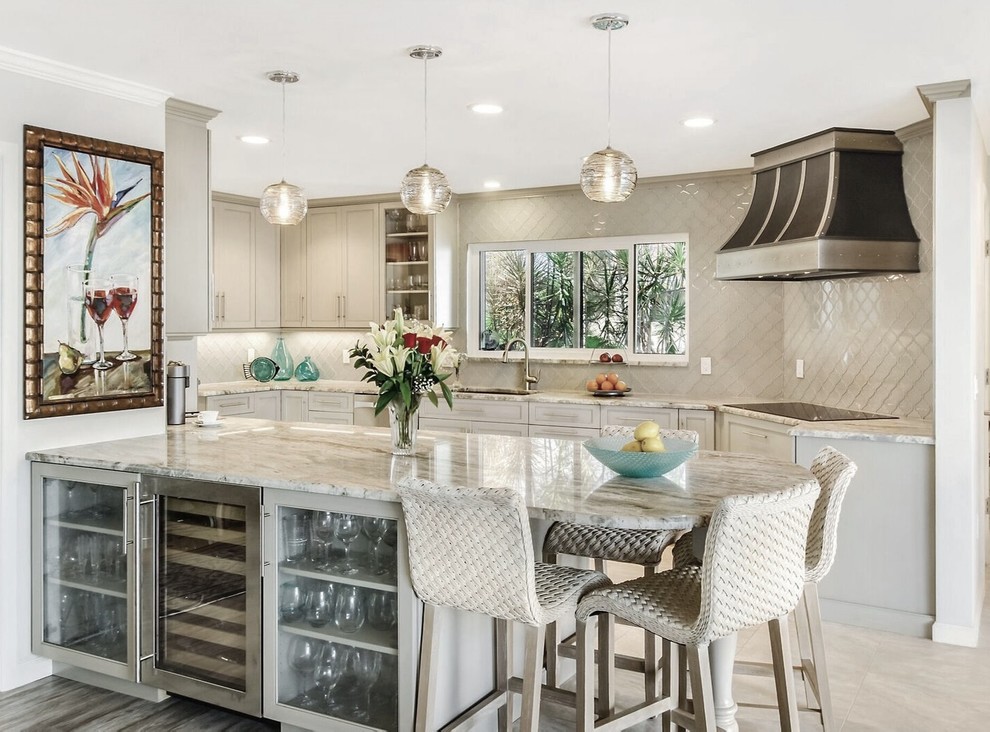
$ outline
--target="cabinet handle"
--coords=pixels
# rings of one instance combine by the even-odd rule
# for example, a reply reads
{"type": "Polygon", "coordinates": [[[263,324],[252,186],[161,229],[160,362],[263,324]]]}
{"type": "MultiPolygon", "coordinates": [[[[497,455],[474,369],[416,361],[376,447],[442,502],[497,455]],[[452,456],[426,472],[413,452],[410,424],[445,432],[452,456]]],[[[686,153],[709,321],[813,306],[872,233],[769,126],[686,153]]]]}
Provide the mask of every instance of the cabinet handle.
{"type": "Polygon", "coordinates": [[[265,577],[265,568],[270,565],[265,556],[265,548],[267,540],[267,519],[270,518],[271,514],[265,511],[264,505],[259,505],[260,510],[261,542],[260,556],[261,572],[261,576],[265,577]]]}
{"type": "Polygon", "coordinates": [[[213,321],[215,322],[219,321],[220,317],[220,308],[219,304],[220,294],[219,292],[215,292],[214,298],[213,321]]]}
{"type": "MultiPolygon", "coordinates": [[[[128,528],[129,521],[128,502],[133,500],[133,496],[129,496],[125,490],[123,493],[123,509],[122,554],[126,557],[128,553],[128,545],[130,543],[128,536],[129,533],[128,528]]],[[[140,488],[140,483],[134,482],[134,492],[136,496],[140,488]]]]}
{"type": "Polygon", "coordinates": [[[220,296],[221,300],[220,299],[221,305],[221,320],[225,319],[225,292],[221,292],[220,296]]]}
{"type": "Polygon", "coordinates": [[[342,313],[341,317],[346,320],[346,295],[341,296],[341,297],[343,305],[342,308],[342,313]]]}
{"type": "Polygon", "coordinates": [[[300,321],[304,320],[305,316],[305,306],[304,302],[305,298],[304,295],[300,295],[300,304],[299,317],[300,321]]]}
{"type": "Polygon", "coordinates": [[[743,434],[754,437],[762,439],[768,439],[768,434],[757,433],[749,431],[743,430],[743,434]]]}
{"type": "Polygon", "coordinates": [[[337,299],[337,314],[338,320],[341,316],[341,297],[339,294],[336,299],[337,299]]]}

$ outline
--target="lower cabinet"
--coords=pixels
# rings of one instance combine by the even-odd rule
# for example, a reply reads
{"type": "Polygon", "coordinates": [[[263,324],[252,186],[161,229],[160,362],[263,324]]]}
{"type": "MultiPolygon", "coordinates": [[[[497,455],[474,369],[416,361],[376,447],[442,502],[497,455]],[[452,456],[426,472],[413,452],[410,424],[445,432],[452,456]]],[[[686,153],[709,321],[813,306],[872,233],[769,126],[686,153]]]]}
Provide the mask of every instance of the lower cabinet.
{"type": "Polygon", "coordinates": [[[454,398],[453,408],[449,409],[443,401],[437,407],[426,401],[420,407],[419,429],[426,430],[464,433],[524,436],[529,435],[527,402],[520,400],[489,400],[464,398],[459,395],[454,398]]]}
{"type": "Polygon", "coordinates": [[[281,413],[280,417],[282,421],[327,423],[348,425],[353,424],[353,395],[344,393],[330,393],[291,391],[281,391],[281,413]]]}
{"type": "Polygon", "coordinates": [[[651,420],[658,423],[661,429],[693,430],[699,434],[699,448],[703,450],[716,449],[715,428],[715,412],[710,410],[640,407],[630,407],[615,405],[602,405],[601,426],[612,425],[635,426],[644,420],[651,420]]]}
{"type": "Polygon", "coordinates": [[[796,458],[795,449],[795,438],[788,433],[793,428],[789,425],[722,412],[719,416],[718,441],[718,450],[729,452],[739,452],[755,454],[794,462],[796,458]]]}
{"type": "Polygon", "coordinates": [[[218,411],[220,417],[235,416],[274,420],[281,420],[281,410],[282,400],[278,391],[268,391],[205,397],[205,409],[218,411]]]}
{"type": "Polygon", "coordinates": [[[409,582],[402,525],[399,504],[271,490],[266,495],[264,639],[266,717],[309,729],[351,729],[408,730],[412,728],[416,667],[418,607],[409,582]]]}

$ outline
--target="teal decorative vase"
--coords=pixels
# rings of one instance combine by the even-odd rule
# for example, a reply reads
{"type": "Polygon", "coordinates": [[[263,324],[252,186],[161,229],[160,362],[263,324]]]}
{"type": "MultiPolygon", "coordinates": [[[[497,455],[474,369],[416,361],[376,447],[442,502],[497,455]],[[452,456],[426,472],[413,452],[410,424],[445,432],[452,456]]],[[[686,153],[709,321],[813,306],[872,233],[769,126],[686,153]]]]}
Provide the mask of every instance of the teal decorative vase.
{"type": "Polygon", "coordinates": [[[319,379],[320,373],[318,368],[312,361],[310,356],[306,356],[295,369],[295,375],[296,379],[303,382],[314,381],[319,379]]]}
{"type": "Polygon", "coordinates": [[[274,381],[286,381],[292,378],[294,371],[294,362],[285,344],[283,337],[278,337],[274,348],[271,357],[279,367],[278,373],[274,377],[274,381]]]}

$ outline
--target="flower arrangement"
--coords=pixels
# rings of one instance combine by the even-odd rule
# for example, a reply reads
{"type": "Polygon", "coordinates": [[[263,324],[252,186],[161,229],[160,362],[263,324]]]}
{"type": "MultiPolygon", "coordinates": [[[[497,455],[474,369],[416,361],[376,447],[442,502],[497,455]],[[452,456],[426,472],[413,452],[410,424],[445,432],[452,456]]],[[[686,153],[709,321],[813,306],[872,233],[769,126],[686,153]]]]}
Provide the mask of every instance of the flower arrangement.
{"type": "Polygon", "coordinates": [[[376,415],[389,408],[396,451],[406,455],[412,451],[415,434],[414,417],[424,395],[436,406],[441,395],[449,407],[453,406],[452,391],[443,381],[451,374],[439,372],[441,365],[452,357],[456,360],[457,353],[449,344],[451,333],[425,322],[404,319],[400,308],[395,308],[393,319],[381,325],[371,323],[371,331],[367,335],[368,344],[357,343],[349,353],[355,368],[367,370],[360,380],[374,383],[380,392],[375,407],[376,415]]]}

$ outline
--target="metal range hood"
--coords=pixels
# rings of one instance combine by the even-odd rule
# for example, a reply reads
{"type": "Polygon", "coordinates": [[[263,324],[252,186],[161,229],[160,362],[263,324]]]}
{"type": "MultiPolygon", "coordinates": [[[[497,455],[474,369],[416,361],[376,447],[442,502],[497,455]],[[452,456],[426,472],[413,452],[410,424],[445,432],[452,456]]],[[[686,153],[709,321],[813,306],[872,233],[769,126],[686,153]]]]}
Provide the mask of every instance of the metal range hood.
{"type": "Polygon", "coordinates": [[[902,169],[902,145],[893,132],[885,131],[835,128],[754,154],[755,187],[746,217],[716,256],[716,280],[810,280],[919,271],[919,239],[911,223],[904,191],[902,169]]]}

